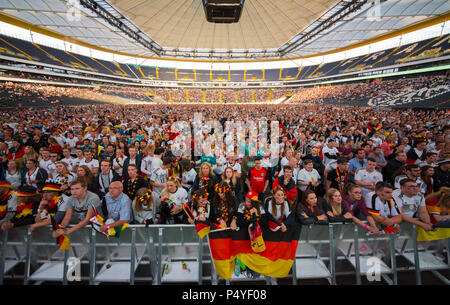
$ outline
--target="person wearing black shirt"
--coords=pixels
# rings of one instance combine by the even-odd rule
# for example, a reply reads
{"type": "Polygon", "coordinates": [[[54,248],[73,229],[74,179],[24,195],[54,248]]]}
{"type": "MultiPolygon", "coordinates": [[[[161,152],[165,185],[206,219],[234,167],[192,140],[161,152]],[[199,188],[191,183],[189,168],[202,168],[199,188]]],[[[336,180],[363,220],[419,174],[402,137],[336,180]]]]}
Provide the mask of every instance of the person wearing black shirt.
{"type": "Polygon", "coordinates": [[[326,189],[328,192],[328,189],[333,188],[337,189],[341,192],[343,191],[344,187],[348,184],[349,180],[349,174],[347,170],[348,166],[348,161],[347,159],[343,157],[339,157],[337,161],[337,165],[336,169],[331,171],[327,173],[326,189]]]}

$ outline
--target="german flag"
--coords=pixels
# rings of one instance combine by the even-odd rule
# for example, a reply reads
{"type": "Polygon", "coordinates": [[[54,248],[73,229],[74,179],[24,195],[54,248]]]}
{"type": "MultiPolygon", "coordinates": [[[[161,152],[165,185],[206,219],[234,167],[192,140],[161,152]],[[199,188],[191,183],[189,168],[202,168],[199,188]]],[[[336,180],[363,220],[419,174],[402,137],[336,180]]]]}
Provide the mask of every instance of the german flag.
{"type": "Polygon", "coordinates": [[[109,229],[106,235],[113,236],[118,238],[120,237],[120,233],[130,224],[127,223],[125,223],[120,226],[115,227],[113,228],[109,228],[109,229]]]}
{"type": "Polygon", "coordinates": [[[416,227],[417,231],[417,241],[421,242],[438,240],[450,238],[450,228],[436,228],[436,231],[426,231],[420,227],[418,226],[416,227]]]}
{"type": "MultiPolygon", "coordinates": [[[[70,240],[66,235],[62,235],[58,237],[56,243],[59,244],[59,249],[62,250],[69,250],[70,248],[70,240]]],[[[54,219],[53,217],[50,217],[52,225],[52,226],[55,231],[62,228],[59,225],[54,219]]]]}
{"type": "Polygon", "coordinates": [[[203,237],[210,233],[211,227],[211,225],[206,221],[197,221],[199,220],[195,221],[196,229],[197,232],[201,239],[205,238],[203,237]]]}
{"type": "Polygon", "coordinates": [[[300,234],[301,226],[296,220],[294,214],[291,214],[286,221],[287,230],[284,232],[279,231],[274,232],[269,229],[267,225],[267,221],[261,220],[262,236],[265,246],[265,250],[257,253],[252,249],[250,235],[248,229],[238,217],[238,221],[239,231],[230,230],[215,232],[209,234],[209,244],[213,261],[218,275],[225,279],[230,279],[235,269],[236,258],[252,270],[266,276],[283,278],[288,275],[294,260],[300,234]]]}

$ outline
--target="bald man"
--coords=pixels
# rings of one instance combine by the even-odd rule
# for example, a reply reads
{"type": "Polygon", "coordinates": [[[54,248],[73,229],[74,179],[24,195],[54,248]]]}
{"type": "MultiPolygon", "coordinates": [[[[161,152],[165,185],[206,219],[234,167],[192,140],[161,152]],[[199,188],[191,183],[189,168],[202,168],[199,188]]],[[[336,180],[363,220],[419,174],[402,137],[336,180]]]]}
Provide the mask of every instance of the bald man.
{"type": "Polygon", "coordinates": [[[108,228],[111,228],[123,225],[125,223],[130,223],[132,220],[131,205],[131,201],[129,197],[123,192],[123,184],[119,181],[115,181],[110,184],[108,193],[106,195],[103,202],[106,206],[106,209],[102,209],[105,214],[105,218],[106,220],[104,225],[100,227],[100,231],[105,232],[108,228]]]}

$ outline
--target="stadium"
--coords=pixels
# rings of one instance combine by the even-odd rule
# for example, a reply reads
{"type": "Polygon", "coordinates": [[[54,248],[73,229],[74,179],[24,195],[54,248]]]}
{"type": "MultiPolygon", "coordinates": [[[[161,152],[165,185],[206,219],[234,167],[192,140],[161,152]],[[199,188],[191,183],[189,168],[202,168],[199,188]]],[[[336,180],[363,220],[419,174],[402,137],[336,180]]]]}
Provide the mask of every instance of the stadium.
{"type": "Polygon", "coordinates": [[[239,286],[251,284],[258,288],[279,285],[448,285],[450,281],[450,187],[449,183],[450,145],[450,2],[443,0],[291,0],[19,0],[1,0],[0,5],[0,240],[0,285],[106,285],[110,284],[239,286]]]}

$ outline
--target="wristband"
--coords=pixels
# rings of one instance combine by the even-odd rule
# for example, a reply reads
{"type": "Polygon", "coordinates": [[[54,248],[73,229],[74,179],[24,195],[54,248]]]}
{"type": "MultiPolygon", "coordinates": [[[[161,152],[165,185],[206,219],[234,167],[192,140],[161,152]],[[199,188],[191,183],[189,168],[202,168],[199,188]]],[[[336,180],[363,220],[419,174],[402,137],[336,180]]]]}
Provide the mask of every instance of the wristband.
{"type": "Polygon", "coordinates": [[[392,219],[394,223],[395,225],[396,223],[396,221],[394,217],[392,219]]]}
{"type": "Polygon", "coordinates": [[[367,229],[368,227],[367,223],[366,225],[365,223],[364,228],[367,229]]]}

